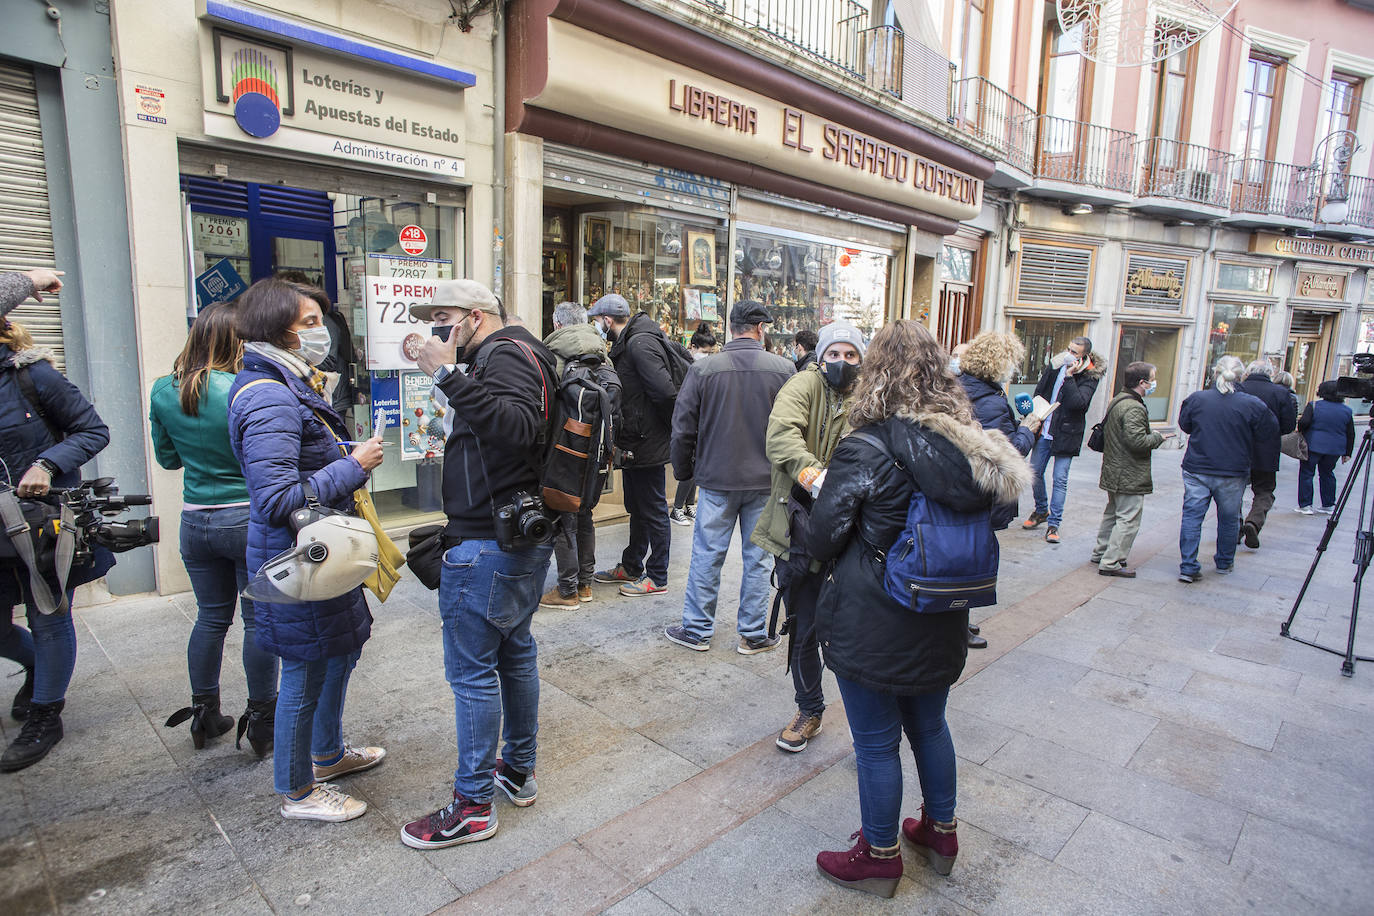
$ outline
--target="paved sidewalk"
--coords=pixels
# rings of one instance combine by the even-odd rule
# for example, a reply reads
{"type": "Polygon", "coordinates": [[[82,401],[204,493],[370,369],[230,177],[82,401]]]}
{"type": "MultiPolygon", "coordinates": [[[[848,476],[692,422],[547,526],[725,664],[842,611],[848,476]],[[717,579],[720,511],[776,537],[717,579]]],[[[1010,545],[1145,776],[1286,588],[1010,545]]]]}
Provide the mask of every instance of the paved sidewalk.
{"type": "MultiPolygon", "coordinates": [[[[947,880],[910,855],[897,899],[889,902],[831,885],[815,874],[815,852],[846,847],[859,821],[853,756],[838,702],[807,752],[786,756],[771,743],[793,709],[781,652],[744,658],[732,650],[738,559],[727,562],[718,633],[708,654],[667,644],[661,629],[679,617],[692,533],[676,526],[669,594],[628,600],[599,585],[596,601],[573,611],[542,611],[535,617],[543,682],[538,803],[526,810],[499,803],[500,831],[491,841],[423,854],[400,845],[399,825],[447,800],[455,758],[452,696],[444,679],[435,596],[408,579],[383,606],[352,683],[345,719],[349,740],[387,746],[387,762],[344,783],[371,806],[364,818],[341,826],[281,819],[267,762],[223,738],[195,753],[186,730],[160,727],[188,699],[183,656],[195,609],[191,595],[128,599],[78,610],[78,666],[64,717],[68,736],[43,763],[0,780],[0,912],[571,913],[1369,913],[1374,885],[1374,663],[1341,678],[1338,658],[1277,636],[1326,520],[1293,514],[1296,470],[1288,461],[1260,551],[1239,550],[1235,575],[1216,577],[1207,558],[1201,583],[1178,584],[1179,451],[1158,454],[1132,581],[1100,577],[1086,562],[1105,496],[1096,487],[1097,455],[1075,460],[1061,546],[1016,529],[1003,533],[1002,605],[977,612],[992,648],[972,654],[948,713],[959,757],[960,860],[947,880]]],[[[1344,523],[1298,616],[1294,631],[1343,645],[1348,626],[1354,512],[1344,523]]],[[[234,629],[222,686],[227,709],[237,714],[245,697],[234,629]]],[[[600,531],[602,566],[616,558],[627,534],[623,524],[600,531]]],[[[920,798],[909,755],[905,814],[915,814],[920,798]]],[[[1374,655],[1374,623],[1365,622],[1359,651],[1374,655]]],[[[5,709],[18,679],[2,681],[5,709]]],[[[17,726],[5,716],[0,725],[8,742],[17,726]]]]}

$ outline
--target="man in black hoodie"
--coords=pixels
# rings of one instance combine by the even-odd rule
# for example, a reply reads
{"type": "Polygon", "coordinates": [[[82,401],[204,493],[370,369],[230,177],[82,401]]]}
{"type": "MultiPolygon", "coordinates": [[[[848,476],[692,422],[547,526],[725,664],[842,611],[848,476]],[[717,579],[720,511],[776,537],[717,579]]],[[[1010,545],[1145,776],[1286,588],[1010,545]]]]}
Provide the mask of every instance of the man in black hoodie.
{"type": "Polygon", "coordinates": [[[1237,390],[1256,397],[1263,401],[1278,422],[1277,435],[1255,440],[1250,475],[1250,487],[1253,494],[1251,508],[1243,522],[1240,535],[1248,548],[1256,549],[1260,546],[1259,533],[1275,501],[1276,479],[1280,464],[1280,446],[1282,436],[1296,429],[1297,419],[1296,405],[1287,388],[1273,381],[1273,364],[1266,358],[1261,358],[1248,365],[1246,378],[1236,386],[1237,390]]]}
{"type": "Polygon", "coordinates": [[[666,592],[671,534],[665,468],[668,462],[672,419],[679,383],[674,381],[671,360],[677,359],[659,325],[644,311],[631,317],[627,301],[619,294],[609,294],[596,301],[587,313],[612,345],[609,354],[622,385],[621,404],[622,422],[616,434],[616,446],[620,449],[625,508],[630,516],[629,541],[618,566],[594,573],[594,582],[619,585],[620,595],[635,597],[666,592]]]}
{"type": "Polygon", "coordinates": [[[535,642],[530,629],[550,563],[552,545],[518,538],[509,549],[501,549],[496,539],[495,513],[521,493],[537,495],[539,454],[554,390],[554,359],[544,345],[523,327],[507,325],[503,306],[487,288],[471,280],[438,281],[431,304],[412,306],[412,315],[435,325],[416,362],[433,378],[437,396],[446,399],[443,502],[447,520],[439,597],[446,675],[455,695],[458,759],[452,801],[433,813],[403,826],[401,840],[412,848],[431,849],[489,838],[498,828],[492,797],[498,786],[520,807],[536,799],[535,764],[539,687],[535,642]],[[503,757],[496,756],[501,735],[506,735],[503,757]]]}

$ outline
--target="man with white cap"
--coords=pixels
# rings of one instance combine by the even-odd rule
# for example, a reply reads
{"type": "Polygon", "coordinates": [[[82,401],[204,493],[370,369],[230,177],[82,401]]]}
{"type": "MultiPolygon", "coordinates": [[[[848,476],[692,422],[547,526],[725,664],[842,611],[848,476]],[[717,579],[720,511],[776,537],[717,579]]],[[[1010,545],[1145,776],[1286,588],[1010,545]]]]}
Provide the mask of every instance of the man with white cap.
{"type": "Polygon", "coordinates": [[[815,352],[820,358],[789,380],[778,393],[767,424],[767,456],[771,464],[771,495],[750,540],[775,556],[775,579],[787,612],[786,631],[789,635],[789,663],[798,711],[776,740],[779,749],[795,753],[805,749],[810,739],[820,732],[824,705],[821,678],[823,669],[815,629],[816,603],[824,577],[820,567],[805,553],[802,537],[809,513],[812,490],[841,438],[848,430],[847,411],[867,345],[863,333],[846,321],[836,321],[822,327],[815,352]]]}
{"type": "MultiPolygon", "coordinates": [[[[796,371],[792,362],[763,348],[764,326],[774,320],[761,301],[743,300],[735,304],[729,315],[731,338],[722,351],[695,362],[686,376],[673,417],[672,458],[675,477],[680,481],[694,477],[698,488],[698,509],[681,624],[665,628],[666,639],[696,651],[708,650],[715,623],[721,571],[736,525],[742,534],[752,531],[769,498],[770,469],[763,433],[777,393],[796,371]]],[[[745,541],[741,551],[743,564],[737,613],[738,652],[748,656],[776,648],[778,637],[768,635],[766,618],[769,589],[767,554],[757,545],[745,541]]]]}
{"type": "Polygon", "coordinates": [[[614,442],[620,451],[625,508],[630,517],[629,539],[619,565],[594,573],[594,582],[619,585],[619,594],[630,597],[647,596],[666,592],[671,538],[665,467],[669,459],[669,441],[673,411],[678,391],[671,369],[670,343],[655,320],[643,311],[631,317],[629,305],[622,296],[612,293],[598,299],[587,313],[611,345],[609,354],[621,383],[621,423],[614,442]]]}
{"type": "Polygon", "coordinates": [[[520,495],[539,493],[539,466],[554,384],[554,359],[541,342],[522,327],[507,327],[502,303],[483,284],[466,279],[438,281],[431,303],[412,306],[413,317],[434,322],[433,335],[424,344],[416,361],[446,400],[443,502],[447,517],[439,598],[446,676],[454,693],[458,759],[450,804],[401,828],[402,841],[413,848],[430,849],[487,839],[499,826],[492,800],[497,786],[520,807],[536,800],[535,763],[539,689],[536,648],[530,627],[550,564],[552,545],[519,536],[503,548],[497,539],[496,513],[520,495]],[[503,756],[497,757],[498,743],[504,734],[503,756]]]}

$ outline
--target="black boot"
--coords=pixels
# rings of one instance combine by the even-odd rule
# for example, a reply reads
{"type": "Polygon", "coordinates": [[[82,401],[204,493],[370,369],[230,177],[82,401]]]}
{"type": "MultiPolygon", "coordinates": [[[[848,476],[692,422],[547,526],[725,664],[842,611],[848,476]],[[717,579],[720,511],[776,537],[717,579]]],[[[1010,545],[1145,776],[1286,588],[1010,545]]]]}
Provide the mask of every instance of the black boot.
{"type": "Polygon", "coordinates": [[[31,667],[25,669],[25,678],[21,687],[13,701],[11,712],[12,717],[19,722],[27,719],[31,707],[34,682],[34,671],[31,667]]]}
{"type": "Polygon", "coordinates": [[[276,697],[269,700],[249,700],[245,712],[238,721],[236,747],[241,749],[241,741],[246,734],[253,751],[260,758],[265,756],[272,746],[274,731],[276,697]]]}
{"type": "Polygon", "coordinates": [[[60,716],[66,701],[60,700],[53,703],[44,704],[36,703],[31,704],[28,717],[18,736],[0,758],[0,772],[13,772],[21,770],[43,759],[63,736],[63,728],[60,716]]]}
{"type": "Polygon", "coordinates": [[[174,727],[189,719],[192,740],[195,749],[203,749],[207,738],[214,738],[228,731],[234,724],[233,717],[221,714],[219,694],[215,692],[210,694],[192,695],[192,705],[179,710],[167,719],[165,727],[174,727]]]}

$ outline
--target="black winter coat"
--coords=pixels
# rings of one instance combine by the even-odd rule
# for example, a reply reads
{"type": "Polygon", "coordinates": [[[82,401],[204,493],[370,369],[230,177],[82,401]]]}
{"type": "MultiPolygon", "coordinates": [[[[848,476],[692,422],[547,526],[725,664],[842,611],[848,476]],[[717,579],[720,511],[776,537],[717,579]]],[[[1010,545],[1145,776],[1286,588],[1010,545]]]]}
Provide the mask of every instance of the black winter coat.
{"type": "Polygon", "coordinates": [[[653,467],[669,463],[672,418],[677,392],[669,369],[666,338],[658,324],[646,312],[635,315],[617,337],[610,349],[610,355],[622,386],[622,423],[616,437],[616,447],[633,455],[622,460],[625,467],[653,467]]]}
{"type": "MultiPolygon", "coordinates": [[[[1105,367],[1105,360],[1094,352],[1091,356],[1092,366],[1074,375],[1066,375],[1058,397],[1059,406],[1050,416],[1047,423],[1049,434],[1052,438],[1051,454],[1055,456],[1077,457],[1081,450],[1085,428],[1085,418],[1105,367]]],[[[1059,370],[1047,365],[1033,393],[1047,401],[1054,402],[1053,391],[1059,370]]]]}
{"type": "MultiPolygon", "coordinates": [[[[997,430],[1004,434],[1020,455],[1028,455],[1035,446],[1037,435],[1019,424],[1002,388],[978,377],[963,373],[958,376],[972,405],[976,419],[985,430],[997,430]]],[[[1019,506],[1016,500],[996,506],[992,514],[993,530],[1004,530],[1019,513],[1019,506]]]]}
{"type": "Polygon", "coordinates": [[[1273,472],[1280,469],[1280,440],[1282,436],[1296,429],[1297,417],[1296,405],[1288,389],[1273,382],[1266,373],[1254,373],[1236,386],[1238,390],[1258,398],[1265,403],[1278,422],[1278,436],[1256,439],[1252,452],[1252,471],[1273,472]]]}
{"type": "Polygon", "coordinates": [[[828,468],[826,481],[812,513],[807,539],[808,553],[820,562],[835,561],[819,596],[816,623],[826,665],[838,676],[883,694],[918,695],[951,687],[962,671],[967,653],[968,610],[916,615],[891,599],[882,586],[883,567],[874,552],[889,549],[904,528],[910,497],[917,485],[930,498],[962,511],[977,511],[1012,498],[1030,476],[1025,463],[1003,439],[940,417],[922,419],[927,425],[896,416],[863,430],[883,441],[904,467],[898,467],[871,445],[851,436],[840,440],[828,468]]]}

